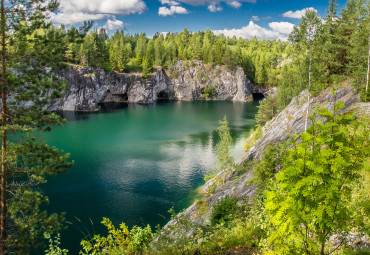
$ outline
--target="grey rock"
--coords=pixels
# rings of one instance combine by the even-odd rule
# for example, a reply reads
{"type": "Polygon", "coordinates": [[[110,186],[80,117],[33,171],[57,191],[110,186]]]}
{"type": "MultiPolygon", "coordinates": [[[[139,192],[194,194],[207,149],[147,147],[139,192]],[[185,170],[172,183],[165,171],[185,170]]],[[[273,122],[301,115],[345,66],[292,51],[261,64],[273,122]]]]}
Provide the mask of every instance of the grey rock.
{"type": "MultiPolygon", "coordinates": [[[[222,198],[226,196],[238,198],[239,203],[244,203],[252,200],[257,188],[250,182],[253,174],[253,168],[241,175],[231,168],[220,173],[214,178],[206,183],[203,188],[204,192],[209,195],[204,199],[208,206],[209,211],[200,216],[197,209],[197,203],[194,203],[183,212],[178,215],[180,217],[185,217],[191,220],[195,224],[208,224],[211,212],[214,205],[222,198]],[[209,194],[211,189],[215,189],[213,194],[209,194]]],[[[304,129],[305,114],[308,106],[307,99],[307,91],[303,91],[298,97],[294,98],[288,106],[274,118],[265,125],[263,129],[263,137],[256,142],[246,153],[245,157],[240,164],[246,163],[252,160],[259,160],[268,145],[280,142],[284,140],[288,140],[291,135],[303,133],[304,129]]],[[[355,89],[348,84],[337,90],[336,100],[343,102],[345,106],[340,112],[347,112],[361,106],[362,111],[368,111],[370,103],[368,103],[366,108],[363,104],[358,104],[360,97],[355,93],[355,89]]],[[[310,103],[310,113],[315,105],[324,106],[329,109],[333,110],[334,98],[329,88],[315,97],[311,98],[310,103]]],[[[172,219],[166,226],[175,225],[178,223],[172,219]]]]}
{"type": "Polygon", "coordinates": [[[239,67],[234,70],[230,70],[223,66],[213,66],[204,64],[200,61],[190,62],[179,61],[166,69],[156,69],[148,79],[143,79],[140,74],[121,74],[114,72],[106,73],[103,69],[97,68],[75,66],[71,66],[65,71],[58,72],[57,75],[66,80],[68,87],[65,96],[49,105],[48,109],[52,111],[95,111],[100,103],[117,102],[148,104],[156,102],[160,95],[165,95],[171,100],[180,100],[184,101],[201,100],[202,93],[207,85],[216,87],[216,95],[210,100],[221,100],[240,101],[244,102],[252,100],[252,93],[264,93],[264,91],[257,86],[251,83],[247,78],[242,68],[239,67]]]}

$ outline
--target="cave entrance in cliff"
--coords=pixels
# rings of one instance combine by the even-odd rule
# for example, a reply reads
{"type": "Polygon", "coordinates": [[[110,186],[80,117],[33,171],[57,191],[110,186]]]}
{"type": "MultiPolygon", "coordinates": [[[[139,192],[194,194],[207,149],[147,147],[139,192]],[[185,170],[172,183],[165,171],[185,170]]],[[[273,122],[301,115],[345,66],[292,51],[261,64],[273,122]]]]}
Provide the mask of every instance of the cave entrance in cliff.
{"type": "Polygon", "coordinates": [[[128,101],[128,94],[126,93],[122,93],[124,94],[112,94],[113,97],[117,97],[115,98],[119,100],[117,101],[126,102],[128,101]]]}
{"type": "Polygon", "coordinates": [[[259,101],[264,99],[265,97],[263,93],[252,93],[253,101],[259,101]]]}
{"type": "Polygon", "coordinates": [[[168,93],[164,91],[160,91],[157,95],[157,102],[164,102],[169,101],[169,95],[168,93]]]}

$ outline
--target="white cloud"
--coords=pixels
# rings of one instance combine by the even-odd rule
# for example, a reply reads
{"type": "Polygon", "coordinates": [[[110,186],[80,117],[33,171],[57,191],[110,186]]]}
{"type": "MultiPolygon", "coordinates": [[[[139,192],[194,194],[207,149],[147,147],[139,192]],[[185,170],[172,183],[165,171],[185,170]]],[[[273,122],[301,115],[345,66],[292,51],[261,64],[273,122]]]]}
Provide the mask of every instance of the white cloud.
{"type": "Polygon", "coordinates": [[[51,21],[56,24],[61,24],[72,25],[87,20],[100,20],[107,19],[113,15],[129,15],[138,13],[140,14],[144,12],[146,8],[146,6],[143,0],[126,0],[122,1],[112,0],[60,0],[60,11],[57,13],[52,13],[50,16],[51,21]]]}
{"type": "Polygon", "coordinates": [[[164,7],[160,7],[158,11],[158,14],[161,16],[173,16],[175,14],[187,14],[189,13],[188,10],[183,7],[179,6],[170,6],[170,8],[164,7]]]}
{"type": "Polygon", "coordinates": [[[164,36],[165,39],[170,33],[171,32],[169,32],[160,32],[160,34],[164,36]]]}
{"type": "MultiPolygon", "coordinates": [[[[197,6],[208,5],[208,10],[211,12],[216,12],[221,11],[223,10],[222,6],[220,6],[221,3],[225,3],[232,7],[237,9],[241,7],[243,2],[250,3],[255,3],[258,1],[256,0],[177,0],[178,2],[185,3],[190,5],[197,6]]],[[[163,0],[159,0],[161,1],[163,0]]]]}
{"type": "Polygon", "coordinates": [[[171,0],[160,0],[161,4],[165,5],[166,4],[171,6],[175,6],[180,5],[178,2],[171,0]]]}
{"type": "Polygon", "coordinates": [[[105,26],[104,24],[103,28],[109,31],[113,30],[124,29],[126,25],[125,23],[121,21],[114,18],[113,19],[109,19],[107,20],[105,26]]]}
{"type": "Polygon", "coordinates": [[[240,29],[234,29],[214,30],[213,32],[217,35],[223,34],[228,37],[236,36],[238,38],[240,37],[244,39],[251,39],[255,37],[259,39],[279,39],[285,41],[288,39],[288,34],[293,30],[294,25],[287,22],[273,22],[268,25],[272,30],[261,27],[257,25],[251,20],[248,25],[240,29]]]}
{"type": "Polygon", "coordinates": [[[218,4],[222,2],[226,3],[230,5],[237,5],[238,2],[239,3],[244,2],[251,3],[255,3],[258,1],[256,0],[237,0],[239,1],[233,0],[178,0],[176,1],[180,2],[196,6],[206,5],[213,4],[218,4]],[[236,1],[237,3],[235,3],[236,1]]]}
{"type": "Polygon", "coordinates": [[[288,35],[292,32],[295,25],[291,23],[287,22],[272,22],[268,24],[270,25],[269,26],[272,30],[277,32],[283,35],[288,35]]]}
{"type": "Polygon", "coordinates": [[[260,21],[260,18],[257,16],[252,16],[251,20],[254,21],[260,21]]]}
{"type": "Polygon", "coordinates": [[[223,8],[218,4],[213,3],[208,6],[208,10],[211,12],[218,12],[223,10],[223,8]]]}
{"type": "Polygon", "coordinates": [[[241,7],[242,4],[240,2],[236,1],[231,1],[233,2],[228,2],[226,3],[232,7],[237,9],[241,7]]]}
{"type": "Polygon", "coordinates": [[[103,14],[93,14],[80,12],[72,13],[66,13],[62,12],[57,14],[53,13],[50,14],[50,19],[54,24],[58,24],[71,25],[83,22],[83,21],[94,20],[101,20],[106,19],[110,16],[109,15],[103,14]]]}
{"type": "Polygon", "coordinates": [[[309,8],[306,8],[301,10],[293,11],[288,11],[286,12],[281,16],[289,18],[301,19],[305,14],[308,10],[312,10],[316,12],[318,11],[312,7],[309,8]]]}

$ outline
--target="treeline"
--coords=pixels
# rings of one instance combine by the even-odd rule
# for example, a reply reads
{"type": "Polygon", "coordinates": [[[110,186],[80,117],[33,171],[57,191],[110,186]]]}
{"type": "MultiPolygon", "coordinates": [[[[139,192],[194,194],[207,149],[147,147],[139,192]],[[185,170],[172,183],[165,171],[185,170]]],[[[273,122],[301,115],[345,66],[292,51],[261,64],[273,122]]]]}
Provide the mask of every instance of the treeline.
{"type": "Polygon", "coordinates": [[[204,32],[191,33],[185,28],[183,32],[175,34],[170,33],[165,36],[158,33],[150,40],[144,33],[132,35],[124,34],[123,31],[117,31],[110,39],[104,29],[92,31],[86,36],[82,44],[76,43],[68,43],[65,57],[67,62],[86,66],[99,67],[103,68],[108,71],[129,72],[135,71],[147,74],[151,71],[153,66],[167,67],[179,60],[191,61],[198,60],[202,61],[206,64],[221,65],[226,65],[233,69],[237,66],[242,66],[247,73],[249,78],[256,84],[263,84],[277,85],[274,70],[283,64],[284,60],[292,50],[291,44],[282,41],[262,40],[247,40],[235,37],[231,38],[227,38],[223,35],[216,36],[210,29],[204,32]]]}
{"type": "Polygon", "coordinates": [[[303,90],[308,88],[312,94],[316,94],[331,85],[347,81],[358,88],[361,92],[363,101],[368,101],[369,97],[369,92],[367,88],[368,63],[369,51],[370,18],[369,1],[365,0],[353,0],[347,1],[346,6],[338,13],[337,9],[338,5],[336,0],[330,0],[325,20],[321,19],[315,11],[308,11],[302,19],[300,25],[295,27],[289,38],[290,45],[288,55],[289,64],[284,65],[280,70],[276,71],[278,88],[276,95],[268,98],[261,103],[260,109],[257,119],[259,123],[263,123],[276,115],[278,111],[284,108],[291,100],[295,96],[303,90]]]}
{"type": "Polygon", "coordinates": [[[313,93],[320,91],[330,85],[347,78],[353,78],[356,84],[363,88],[366,82],[369,35],[369,12],[368,1],[362,0],[355,0],[347,1],[345,8],[338,12],[338,5],[336,0],[331,0],[325,19],[321,19],[314,11],[310,17],[304,17],[300,25],[296,27],[290,36],[288,42],[277,40],[250,40],[233,37],[229,39],[223,35],[216,35],[210,30],[192,33],[185,28],[181,33],[169,33],[165,36],[157,32],[151,40],[144,33],[131,35],[118,31],[110,38],[104,29],[89,32],[82,42],[66,43],[65,61],[74,64],[103,68],[107,71],[128,72],[142,72],[144,77],[148,76],[154,67],[167,67],[179,60],[191,61],[200,60],[206,64],[219,65],[226,65],[232,68],[240,66],[244,69],[248,77],[253,83],[267,87],[274,86],[279,87],[277,96],[266,101],[270,109],[260,121],[265,121],[287,105],[293,96],[308,87],[310,75],[313,93]]]}

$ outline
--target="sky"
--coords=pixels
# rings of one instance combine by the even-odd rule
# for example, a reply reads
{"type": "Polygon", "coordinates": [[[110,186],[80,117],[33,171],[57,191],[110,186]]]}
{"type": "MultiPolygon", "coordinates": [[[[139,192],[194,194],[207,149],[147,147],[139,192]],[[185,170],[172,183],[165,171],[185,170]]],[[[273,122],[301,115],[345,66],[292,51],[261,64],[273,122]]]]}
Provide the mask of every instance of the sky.
{"type": "MultiPolygon", "coordinates": [[[[145,33],[149,38],[157,32],[164,33],[169,32],[174,33],[183,31],[185,27],[192,32],[204,31],[209,28],[216,34],[224,34],[230,37],[234,36],[249,39],[256,37],[260,39],[277,39],[286,40],[294,25],[298,25],[302,16],[308,8],[313,8],[324,19],[329,0],[289,0],[285,1],[279,0],[60,0],[60,8],[58,12],[51,14],[51,19],[55,25],[78,26],[85,20],[94,20],[94,28],[105,28],[111,34],[118,30],[123,30],[128,34],[145,33]]],[[[339,10],[345,6],[346,0],[338,0],[339,10]]]]}

